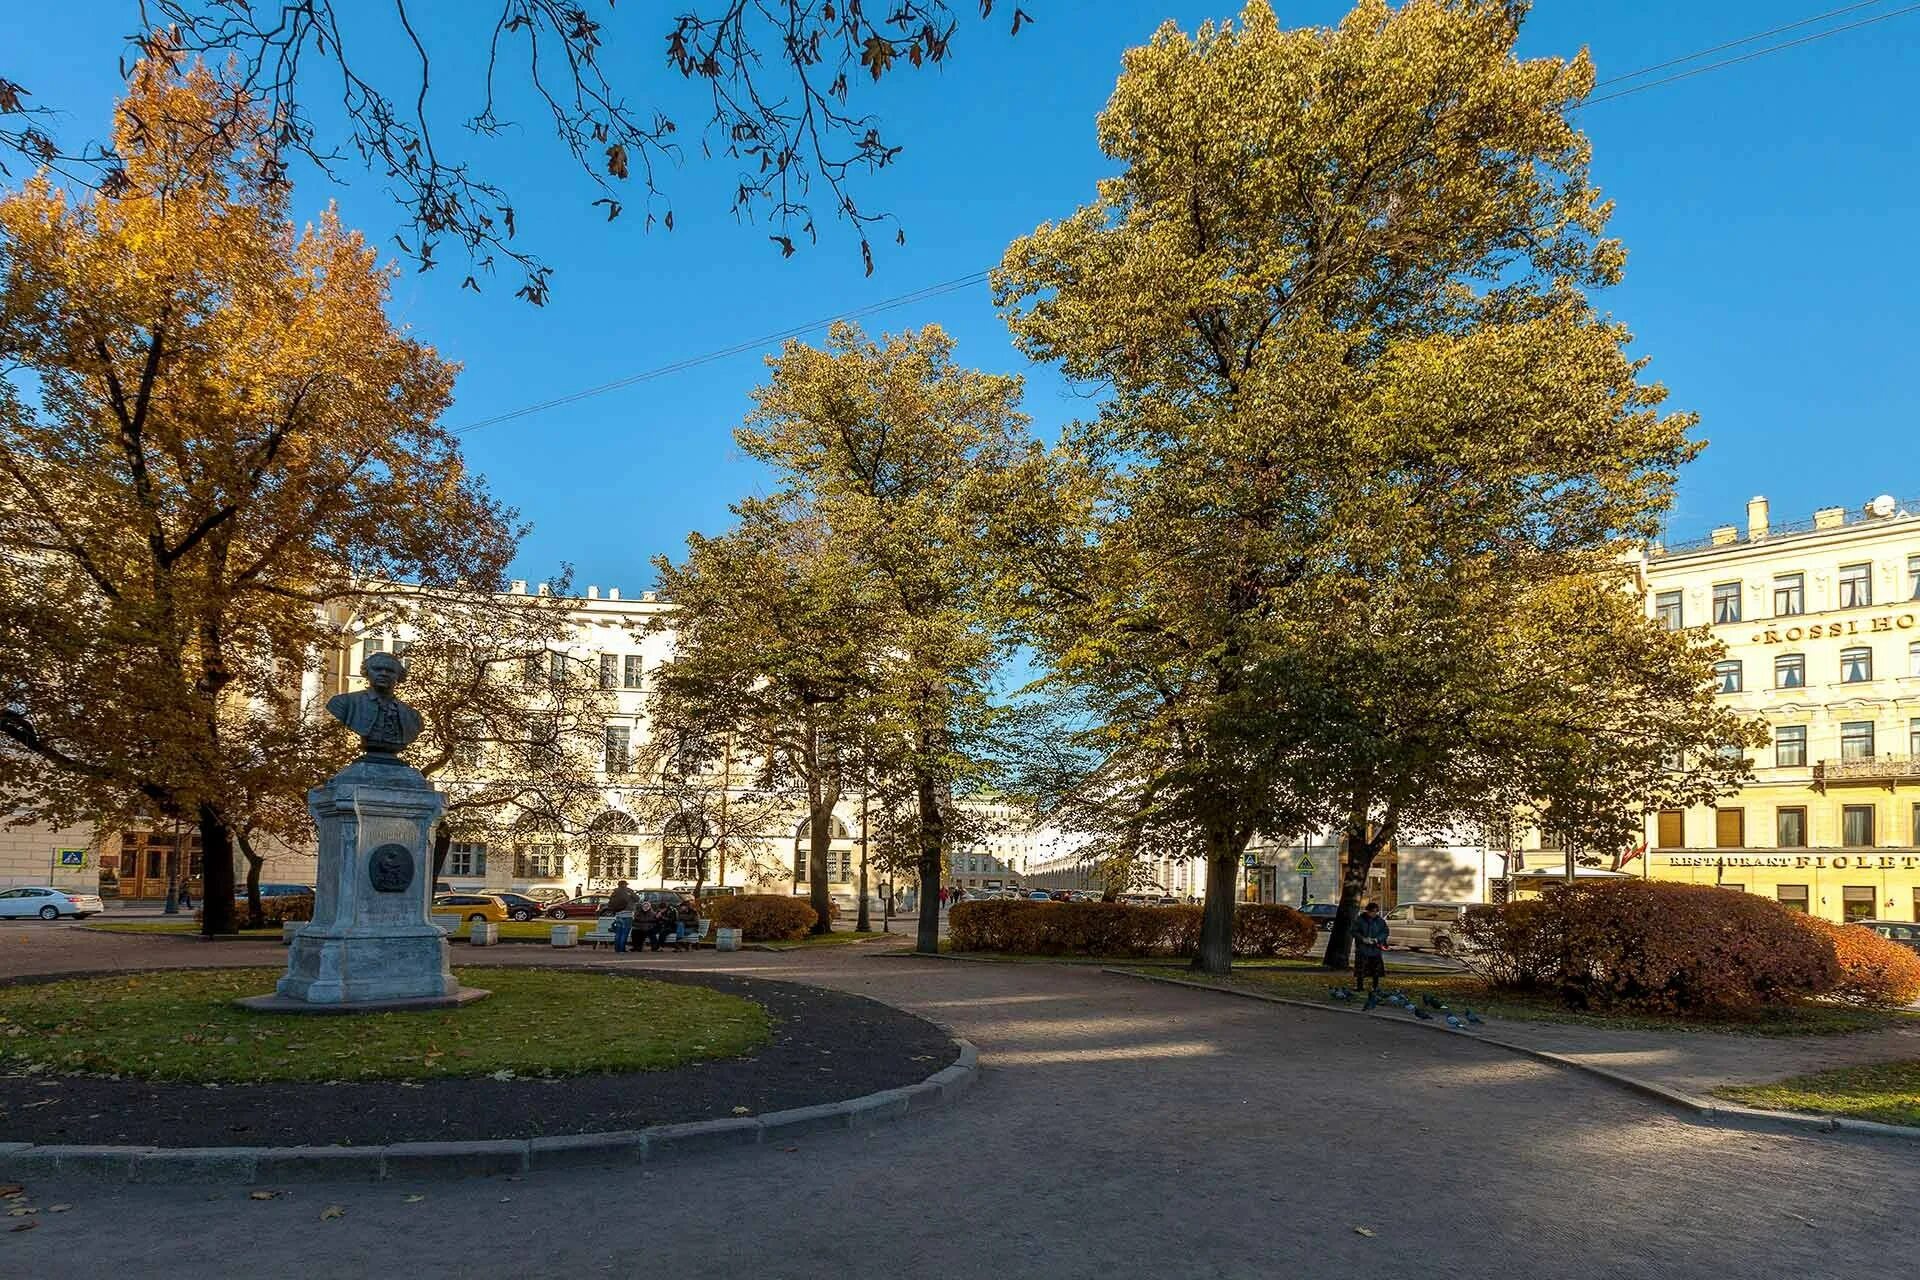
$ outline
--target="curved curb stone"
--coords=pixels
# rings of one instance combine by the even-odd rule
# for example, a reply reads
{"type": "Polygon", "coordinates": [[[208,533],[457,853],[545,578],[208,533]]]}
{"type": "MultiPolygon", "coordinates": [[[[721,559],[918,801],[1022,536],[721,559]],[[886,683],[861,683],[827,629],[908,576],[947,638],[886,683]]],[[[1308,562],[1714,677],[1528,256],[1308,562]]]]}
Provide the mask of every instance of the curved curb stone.
{"type": "MultiPolygon", "coordinates": [[[[1579,1059],[1484,1034],[1415,1021],[1368,1018],[1374,1024],[1438,1033],[1457,1039],[1467,1039],[1587,1074],[1661,1103],[1694,1120],[1752,1130],[1839,1133],[1920,1141],[1920,1127],[1895,1125],[1837,1116],[1765,1110],[1701,1098],[1661,1084],[1591,1064],[1579,1059]]],[[[1366,1016],[1361,1010],[1333,1007],[1311,1001],[1108,967],[1101,972],[1264,1002],[1314,1010],[1322,1013],[1366,1016]]]]}
{"type": "Polygon", "coordinates": [[[703,1151],[778,1142],[821,1131],[863,1129],[954,1102],[976,1081],[979,1072],[977,1048],[956,1036],[960,1054],[952,1064],[917,1084],[840,1101],[752,1116],[653,1126],[644,1129],[511,1140],[397,1143],[384,1146],[208,1147],[198,1148],[0,1143],[0,1176],[19,1179],[50,1174],[149,1184],[213,1184],[412,1179],[524,1173],[572,1167],[655,1162],[703,1151]]]}

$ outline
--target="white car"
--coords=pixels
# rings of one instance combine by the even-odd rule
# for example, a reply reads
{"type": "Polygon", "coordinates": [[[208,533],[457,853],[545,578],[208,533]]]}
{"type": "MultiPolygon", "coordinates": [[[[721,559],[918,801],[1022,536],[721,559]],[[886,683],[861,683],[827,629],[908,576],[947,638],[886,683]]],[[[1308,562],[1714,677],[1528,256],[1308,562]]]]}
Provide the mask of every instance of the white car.
{"type": "Polygon", "coordinates": [[[1389,929],[1389,947],[1411,950],[1430,950],[1442,955],[1453,954],[1458,948],[1457,929],[1468,908],[1475,904],[1459,903],[1411,903],[1398,906],[1384,917],[1389,929]]]}
{"type": "Polygon", "coordinates": [[[24,918],[37,917],[50,921],[66,915],[81,920],[104,910],[102,901],[97,895],[71,894],[48,886],[17,887],[0,892],[0,918],[24,918]]]}

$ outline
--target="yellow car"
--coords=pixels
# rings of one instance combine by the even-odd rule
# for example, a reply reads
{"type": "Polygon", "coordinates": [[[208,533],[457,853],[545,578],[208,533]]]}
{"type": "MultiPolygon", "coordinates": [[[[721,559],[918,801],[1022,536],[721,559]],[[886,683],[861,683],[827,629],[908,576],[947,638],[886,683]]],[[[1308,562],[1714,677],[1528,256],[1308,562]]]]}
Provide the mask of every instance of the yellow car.
{"type": "Polygon", "coordinates": [[[441,915],[456,914],[464,921],[482,921],[505,922],[510,918],[509,908],[502,900],[492,895],[464,893],[445,893],[434,896],[432,913],[441,915]]]}

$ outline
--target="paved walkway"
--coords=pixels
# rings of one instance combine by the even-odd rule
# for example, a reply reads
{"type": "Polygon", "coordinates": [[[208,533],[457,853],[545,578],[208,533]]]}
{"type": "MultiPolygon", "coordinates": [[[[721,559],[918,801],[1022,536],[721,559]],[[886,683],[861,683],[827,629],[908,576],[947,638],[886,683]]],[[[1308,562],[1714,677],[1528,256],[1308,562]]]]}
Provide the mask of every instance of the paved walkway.
{"type": "MultiPolygon", "coordinates": [[[[655,1169],[577,1172],[459,1183],[308,1186],[256,1203],[242,1189],[36,1184],[31,1202],[73,1205],[29,1233],[0,1235],[0,1274],[54,1277],[365,1274],[632,1275],[669,1266],[684,1273],[814,1278],[870,1269],[945,1277],[1480,1277],[1837,1277],[1909,1251],[1920,1164],[1909,1145],[1866,1139],[1699,1128],[1601,1082],[1467,1041],[1064,967],[869,959],[857,948],[670,960],[852,989],[950,1023],[980,1046],[984,1078],[958,1107],[870,1133],[830,1133],[786,1149],[734,1150],[655,1169]]],[[[112,938],[50,929],[26,943],[0,933],[0,971],[210,962],[273,963],[277,947],[112,938]]],[[[501,962],[552,963],[546,948],[501,947],[501,962]]]]}

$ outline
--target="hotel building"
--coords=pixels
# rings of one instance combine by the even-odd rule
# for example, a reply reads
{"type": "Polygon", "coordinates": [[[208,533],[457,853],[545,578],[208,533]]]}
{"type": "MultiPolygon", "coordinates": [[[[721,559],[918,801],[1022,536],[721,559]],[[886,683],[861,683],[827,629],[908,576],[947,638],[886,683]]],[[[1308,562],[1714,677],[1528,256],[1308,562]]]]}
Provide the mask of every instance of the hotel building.
{"type": "Polygon", "coordinates": [[[1646,819],[1646,875],[1760,893],[1827,919],[1920,919],[1920,501],[1879,497],[1859,508],[1828,507],[1799,522],[1775,523],[1765,497],[1751,500],[1744,525],[1723,525],[1698,542],[1649,546],[1638,566],[1648,610],[1668,628],[1705,628],[1727,648],[1715,674],[1721,699],[1766,723],[1771,741],[1756,753],[1754,782],[1715,806],[1653,813],[1646,819]]]}

